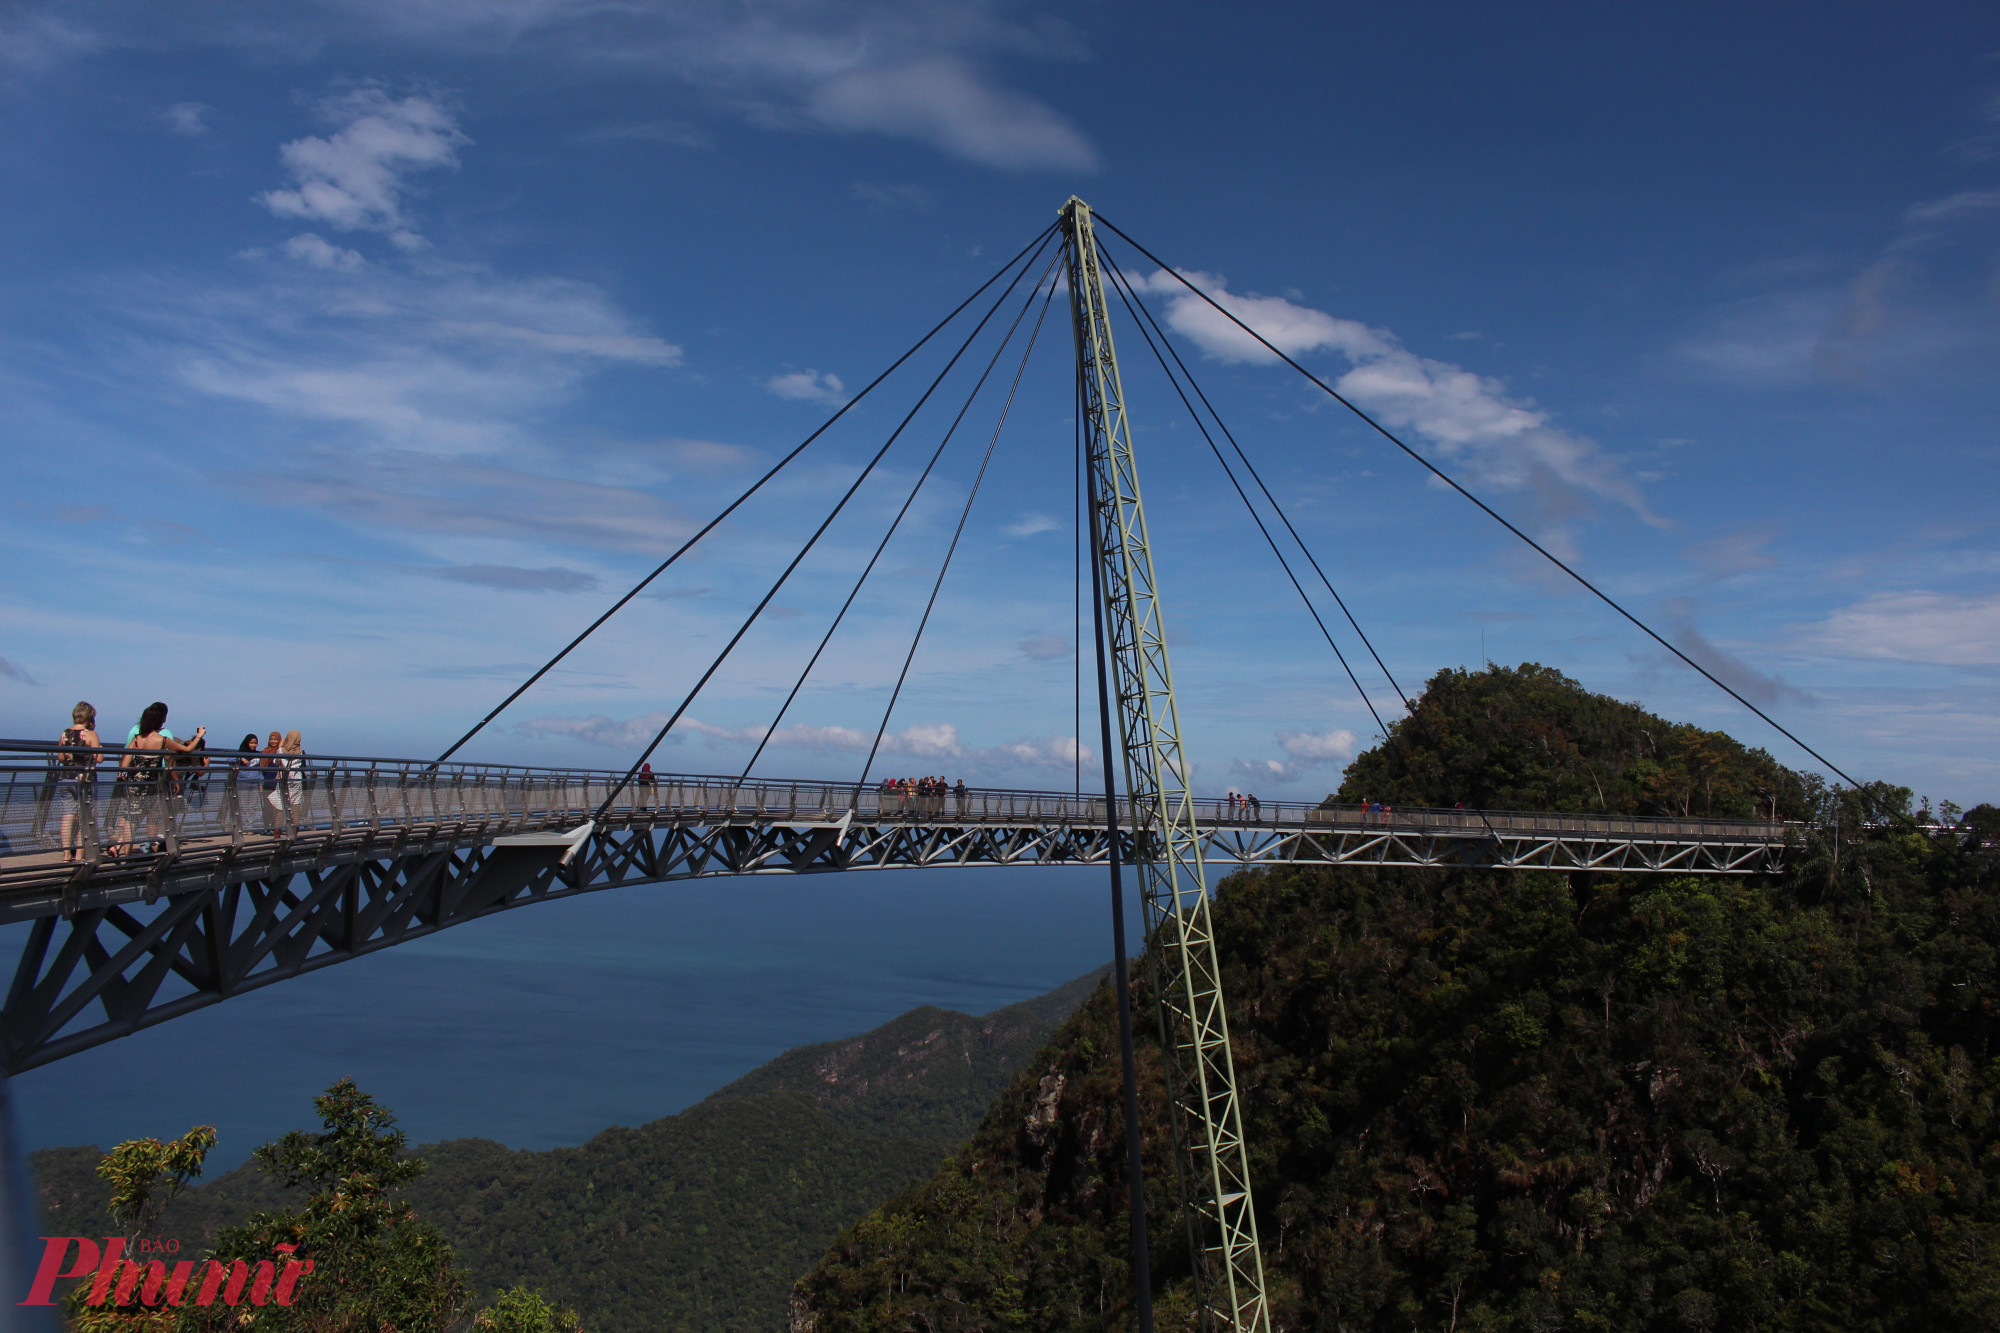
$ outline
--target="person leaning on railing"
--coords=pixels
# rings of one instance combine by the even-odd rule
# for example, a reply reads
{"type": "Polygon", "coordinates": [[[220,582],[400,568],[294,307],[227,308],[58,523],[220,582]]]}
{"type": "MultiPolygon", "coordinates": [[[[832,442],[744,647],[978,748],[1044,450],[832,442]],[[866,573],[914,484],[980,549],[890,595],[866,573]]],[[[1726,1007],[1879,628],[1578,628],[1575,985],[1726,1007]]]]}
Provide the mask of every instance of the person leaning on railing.
{"type": "Polygon", "coordinates": [[[96,711],[89,702],[79,701],[72,709],[72,725],[63,731],[55,759],[58,774],[53,797],[59,814],[59,839],[65,864],[82,860],[82,819],[95,817],[85,789],[93,796],[96,782],[95,769],[102,757],[98,752],[102,740],[94,730],[96,711]]]}
{"type": "Polygon", "coordinates": [[[174,778],[174,795],[183,801],[185,808],[199,811],[205,807],[207,770],[209,766],[205,736],[197,736],[190,744],[190,753],[186,756],[169,761],[170,767],[179,771],[174,778]]]}
{"type": "MultiPolygon", "coordinates": [[[[185,754],[195,749],[194,743],[181,742],[163,727],[168,713],[166,704],[157,701],[146,708],[128,737],[118,776],[121,798],[117,832],[111,854],[118,857],[131,852],[136,835],[148,832],[150,804],[148,798],[162,793],[163,761],[171,754],[185,754]]],[[[205,738],[205,727],[196,727],[195,743],[205,738]]],[[[156,831],[164,838],[164,826],[156,831]]],[[[163,807],[159,817],[166,817],[163,807]]]]}

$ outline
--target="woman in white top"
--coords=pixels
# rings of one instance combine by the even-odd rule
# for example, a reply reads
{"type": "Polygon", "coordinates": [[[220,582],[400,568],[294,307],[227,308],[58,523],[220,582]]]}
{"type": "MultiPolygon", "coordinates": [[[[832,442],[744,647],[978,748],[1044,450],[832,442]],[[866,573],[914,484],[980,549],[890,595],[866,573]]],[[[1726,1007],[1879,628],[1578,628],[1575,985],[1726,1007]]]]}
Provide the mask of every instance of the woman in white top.
{"type": "Polygon", "coordinates": [[[293,729],[286,733],[274,765],[278,772],[277,780],[267,795],[268,803],[283,815],[287,837],[295,833],[304,822],[305,804],[305,787],[302,738],[299,730],[293,729]]]}

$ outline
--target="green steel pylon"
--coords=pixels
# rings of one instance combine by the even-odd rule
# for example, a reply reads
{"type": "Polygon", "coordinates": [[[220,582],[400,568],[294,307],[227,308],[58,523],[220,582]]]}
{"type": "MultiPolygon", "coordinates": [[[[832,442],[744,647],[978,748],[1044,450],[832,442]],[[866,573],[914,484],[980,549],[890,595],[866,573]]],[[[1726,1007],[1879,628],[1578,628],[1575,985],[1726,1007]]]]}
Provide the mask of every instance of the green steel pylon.
{"type": "Polygon", "coordinates": [[[1184,1156],[1180,1174],[1205,1310],[1232,1333],[1269,1333],[1270,1323],[1224,1000],[1213,940],[1205,874],[1187,777],[1160,603],[1090,208],[1073,196],[1060,212],[1076,341],[1094,556],[1100,567],[1125,775],[1134,826],[1134,862],[1140,878],[1151,966],[1175,1106],[1175,1131],[1184,1156]]]}

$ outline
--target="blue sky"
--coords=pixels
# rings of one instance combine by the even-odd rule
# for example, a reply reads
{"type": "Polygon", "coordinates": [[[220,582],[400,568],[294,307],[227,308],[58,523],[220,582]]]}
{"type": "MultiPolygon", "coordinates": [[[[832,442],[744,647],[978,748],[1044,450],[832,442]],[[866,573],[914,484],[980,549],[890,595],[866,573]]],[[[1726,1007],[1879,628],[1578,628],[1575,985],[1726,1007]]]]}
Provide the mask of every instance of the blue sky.
{"type": "MultiPolygon", "coordinates": [[[[611,5],[584,0],[333,0],[282,5],[14,4],[0,25],[0,440],[8,475],[0,612],[0,727],[50,737],[82,696],[121,731],[153,697],[223,737],[296,725],[318,752],[435,753],[1080,194],[1359,400],[1846,769],[1965,804],[1999,799],[2000,15],[1982,4],[1675,9],[1597,15],[1562,6],[1259,7],[864,4],[611,5]]],[[[1506,535],[1138,265],[1155,307],[1407,689],[1439,667],[1537,659],[1600,689],[1811,761],[1518,549],[1506,535]]],[[[888,767],[996,783],[1068,785],[1072,747],[1068,332],[1046,330],[892,726],[888,767]]],[[[1319,796],[1374,727],[1128,328],[1122,346],[1197,786],[1319,796]]],[[[889,383],[474,746],[481,757],[611,765],[649,735],[918,392],[911,376],[889,383]]],[[[994,418],[977,407],[763,762],[765,771],[850,776],[875,725],[994,418]]],[[[943,427],[924,416],[706,693],[655,766],[714,772],[742,762],[943,427]]]]}

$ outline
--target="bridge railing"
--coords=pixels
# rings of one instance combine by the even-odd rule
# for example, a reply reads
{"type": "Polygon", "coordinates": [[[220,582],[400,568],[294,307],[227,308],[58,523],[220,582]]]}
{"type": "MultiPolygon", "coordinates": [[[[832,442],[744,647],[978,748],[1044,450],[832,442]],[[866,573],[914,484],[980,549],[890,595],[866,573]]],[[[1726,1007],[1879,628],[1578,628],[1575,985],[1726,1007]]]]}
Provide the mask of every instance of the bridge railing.
{"type": "MultiPolygon", "coordinates": [[[[622,771],[359,757],[204,751],[193,757],[114,746],[92,749],[29,741],[0,741],[0,887],[26,876],[43,882],[70,857],[80,869],[196,864],[288,851],[318,853],[397,840],[464,845],[510,835],[572,829],[604,809],[608,825],[729,820],[749,822],[1103,823],[1103,799],[1023,789],[986,788],[934,793],[824,781],[756,779],[708,775],[648,775],[619,788],[622,771]]],[[[1121,801],[1120,820],[1130,822],[1130,807],[1121,801]]]]}
{"type": "MultiPolygon", "coordinates": [[[[365,757],[201,752],[198,767],[188,757],[114,747],[67,750],[48,742],[0,741],[0,885],[61,874],[218,862],[282,852],[319,854],[392,842],[464,846],[503,836],[574,828],[610,801],[604,820],[614,825],[727,820],[754,823],[1062,824],[1100,826],[1105,820],[1103,799],[1069,793],[1001,788],[917,792],[901,786],[690,775],[649,775],[614,792],[622,772],[365,757]]],[[[1259,803],[1203,798],[1194,802],[1196,820],[1228,834],[1323,831],[1329,834],[1519,838],[1540,836],[1783,841],[1785,826],[1773,822],[1594,816],[1408,807],[1385,811],[1327,803],[1259,803]]],[[[1132,807],[1120,800],[1119,823],[1132,827],[1132,807]]]]}
{"type": "Polygon", "coordinates": [[[1615,816],[1464,808],[1394,807],[1385,810],[1326,802],[1311,805],[1278,807],[1286,822],[1415,833],[1482,834],[1498,837],[1541,836],[1599,836],[1626,839],[1660,840],[1697,838],[1710,840],[1783,841],[1790,826],[1781,821],[1680,816],[1615,816]]]}

